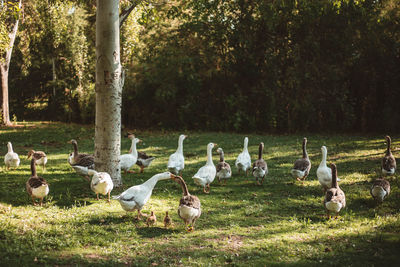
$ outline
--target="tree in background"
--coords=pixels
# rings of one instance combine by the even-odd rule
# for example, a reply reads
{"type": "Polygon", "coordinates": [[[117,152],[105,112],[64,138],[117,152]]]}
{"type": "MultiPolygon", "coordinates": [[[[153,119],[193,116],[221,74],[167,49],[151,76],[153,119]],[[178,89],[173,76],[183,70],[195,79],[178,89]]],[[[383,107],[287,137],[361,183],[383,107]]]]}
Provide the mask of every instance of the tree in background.
{"type": "Polygon", "coordinates": [[[11,125],[10,117],[9,112],[9,89],[8,84],[9,70],[12,52],[14,47],[14,43],[16,38],[20,16],[22,0],[13,0],[9,1],[1,1],[1,35],[2,35],[1,40],[2,45],[1,46],[0,70],[2,91],[2,114],[3,124],[7,126],[11,125]],[[5,33],[9,36],[4,36],[5,33]]]}

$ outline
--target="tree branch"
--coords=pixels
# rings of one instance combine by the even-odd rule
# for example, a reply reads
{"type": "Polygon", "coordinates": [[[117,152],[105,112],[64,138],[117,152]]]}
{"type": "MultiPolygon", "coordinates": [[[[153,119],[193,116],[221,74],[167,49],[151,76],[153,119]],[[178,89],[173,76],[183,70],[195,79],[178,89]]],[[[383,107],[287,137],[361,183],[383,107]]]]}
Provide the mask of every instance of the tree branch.
{"type": "Polygon", "coordinates": [[[119,27],[121,27],[128,17],[135,7],[139,5],[141,1],[139,0],[135,0],[137,1],[133,1],[132,5],[122,11],[119,17],[119,27]]]}

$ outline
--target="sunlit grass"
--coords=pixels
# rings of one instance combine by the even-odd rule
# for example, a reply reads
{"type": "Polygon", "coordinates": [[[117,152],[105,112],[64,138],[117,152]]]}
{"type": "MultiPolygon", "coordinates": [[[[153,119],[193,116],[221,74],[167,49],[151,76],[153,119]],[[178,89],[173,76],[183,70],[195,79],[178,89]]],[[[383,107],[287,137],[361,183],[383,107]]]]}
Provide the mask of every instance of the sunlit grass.
{"type": "MultiPolygon", "coordinates": [[[[313,166],[310,175],[304,185],[293,181],[289,174],[294,160],[301,156],[301,143],[303,136],[249,135],[249,150],[254,161],[257,157],[258,143],[263,141],[265,145],[265,157],[270,171],[263,186],[256,186],[253,177],[239,176],[236,171],[227,186],[220,186],[216,180],[212,185],[210,195],[203,194],[201,188],[195,185],[191,177],[206,161],[206,144],[213,141],[224,149],[226,161],[233,167],[235,159],[242,149],[244,135],[236,134],[185,132],[189,137],[183,142],[186,164],[183,176],[188,184],[190,192],[200,198],[203,211],[194,232],[187,233],[176,212],[181,192],[179,185],[169,180],[159,182],[153,192],[153,196],[144,208],[143,213],[155,212],[158,220],[155,226],[148,228],[143,221],[134,220],[134,214],[126,214],[115,200],[108,204],[103,197],[99,202],[85,180],[75,174],[66,161],[68,154],[73,148],[66,142],[73,138],[77,139],[80,150],[84,152],[93,152],[94,127],[56,123],[37,123],[27,122],[14,129],[0,128],[1,154],[6,154],[6,143],[10,140],[21,159],[21,166],[16,170],[0,172],[0,252],[2,264],[41,265],[149,265],[153,264],[174,266],[219,265],[258,266],[269,265],[394,265],[400,261],[398,254],[400,246],[400,199],[399,182],[397,177],[390,178],[392,189],[391,196],[380,206],[376,206],[369,194],[370,182],[379,176],[380,162],[385,147],[383,136],[334,136],[308,135],[308,150],[313,166]],[[336,162],[341,180],[340,185],[346,194],[347,208],[342,211],[338,219],[327,220],[322,203],[323,195],[315,174],[321,158],[320,149],[322,145],[328,146],[328,162],[336,162]],[[26,158],[28,149],[45,150],[49,158],[46,173],[39,166],[38,171],[50,184],[50,192],[44,207],[33,207],[25,190],[25,183],[30,175],[29,162],[26,158]],[[165,211],[169,211],[175,226],[165,230],[162,223],[165,211]]],[[[138,144],[138,149],[157,157],[144,174],[123,174],[124,188],[116,189],[111,194],[117,194],[125,188],[143,182],[156,173],[165,171],[169,155],[176,150],[179,132],[170,133],[140,131],[134,133],[145,142],[138,144]]],[[[130,140],[122,138],[122,153],[127,153],[130,147],[130,140]]],[[[392,136],[394,150],[398,150],[400,137],[392,136]]],[[[214,163],[219,159],[214,153],[214,163]]]]}

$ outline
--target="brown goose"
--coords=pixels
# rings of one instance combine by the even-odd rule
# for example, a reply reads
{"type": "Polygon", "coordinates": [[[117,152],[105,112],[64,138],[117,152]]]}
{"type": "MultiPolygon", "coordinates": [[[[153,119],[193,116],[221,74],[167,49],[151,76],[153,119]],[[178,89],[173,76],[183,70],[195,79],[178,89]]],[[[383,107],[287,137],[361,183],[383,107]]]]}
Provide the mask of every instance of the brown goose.
{"type": "Polygon", "coordinates": [[[332,184],[331,188],[326,191],[326,193],[324,201],[324,205],[327,211],[327,216],[330,217],[330,211],[335,212],[337,217],[340,210],[346,206],[345,194],[344,193],[339,187],[337,181],[337,170],[336,165],[332,163],[330,166],[331,166],[332,174],[332,184]]]}
{"type": "Polygon", "coordinates": [[[148,167],[155,158],[154,156],[150,156],[143,152],[138,151],[138,157],[136,163],[140,168],[140,173],[142,173],[144,172],[144,168],[148,167]]]}
{"type": "Polygon", "coordinates": [[[391,138],[388,136],[385,137],[385,138],[387,142],[387,147],[386,154],[382,160],[382,173],[385,175],[392,175],[395,173],[396,167],[396,161],[392,153],[390,148],[391,144],[391,138]]]}
{"type": "Polygon", "coordinates": [[[386,180],[382,178],[381,179],[377,179],[374,181],[370,191],[371,195],[377,202],[382,203],[385,198],[390,194],[390,183],[386,180]]]}
{"type": "Polygon", "coordinates": [[[166,214],[163,221],[164,221],[164,227],[167,228],[172,225],[172,219],[169,217],[168,212],[167,210],[166,213],[166,214]]]}
{"type": "Polygon", "coordinates": [[[262,141],[259,145],[259,151],[258,158],[253,164],[253,168],[252,173],[253,175],[256,179],[258,185],[261,185],[263,182],[265,177],[268,173],[268,169],[267,164],[263,159],[262,156],[264,147],[264,143],[262,141]],[[259,179],[261,179],[261,184],[259,180],[259,179]]]}
{"type": "Polygon", "coordinates": [[[180,200],[180,204],[178,208],[178,214],[183,220],[188,231],[192,231],[194,229],[195,221],[200,217],[201,213],[201,204],[199,199],[195,196],[191,195],[188,191],[187,186],[185,182],[182,177],[178,176],[172,178],[181,185],[183,192],[183,196],[180,200]]]}
{"type": "MultiPolygon", "coordinates": [[[[88,170],[90,169],[94,169],[94,156],[89,154],[81,153],[78,152],[77,140],[72,139],[72,140],[68,142],[73,145],[74,150],[69,156],[68,161],[69,163],[76,172],[78,174],[83,176],[88,177],[88,170]]],[[[89,177],[88,180],[89,181],[90,181],[89,177]]]]}
{"type": "Polygon", "coordinates": [[[46,156],[45,152],[41,151],[30,150],[28,153],[27,158],[28,160],[31,156],[36,159],[36,165],[41,165],[43,170],[45,170],[45,166],[47,162],[47,154],[46,156]]]}
{"type": "Polygon", "coordinates": [[[49,192],[49,188],[48,184],[44,178],[40,177],[37,176],[36,169],[36,159],[32,157],[31,164],[31,176],[27,182],[26,183],[26,189],[29,195],[31,196],[33,204],[34,205],[36,206],[37,204],[35,201],[36,198],[40,199],[40,206],[42,206],[44,196],[45,198],[49,192]]]}
{"type": "Polygon", "coordinates": [[[225,186],[226,184],[227,179],[231,178],[232,172],[229,163],[225,162],[223,149],[218,147],[217,152],[220,156],[220,161],[216,166],[216,177],[217,177],[219,182],[221,183],[221,180],[225,180],[224,181],[225,186]]]}
{"type": "Polygon", "coordinates": [[[311,163],[309,159],[308,154],[306,149],[307,139],[308,138],[304,137],[302,145],[303,155],[303,157],[295,161],[293,169],[291,171],[292,176],[298,180],[300,181],[304,181],[308,175],[311,168],[311,163]]]}

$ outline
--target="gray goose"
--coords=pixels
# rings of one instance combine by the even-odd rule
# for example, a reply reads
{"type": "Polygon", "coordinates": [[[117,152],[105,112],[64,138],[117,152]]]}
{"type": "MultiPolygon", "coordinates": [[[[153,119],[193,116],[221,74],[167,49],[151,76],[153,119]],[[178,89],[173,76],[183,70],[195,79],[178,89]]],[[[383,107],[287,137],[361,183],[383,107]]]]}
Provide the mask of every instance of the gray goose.
{"type": "Polygon", "coordinates": [[[299,181],[304,181],[308,175],[311,168],[311,163],[309,159],[308,154],[306,149],[307,139],[305,136],[303,139],[302,147],[303,153],[303,157],[299,159],[298,159],[294,162],[294,166],[292,170],[291,171],[292,176],[298,180],[299,181]]]}
{"type": "Polygon", "coordinates": [[[337,170],[336,165],[332,163],[330,166],[332,171],[332,184],[331,188],[326,191],[326,193],[324,201],[324,205],[326,209],[328,218],[330,218],[330,212],[335,212],[337,217],[340,210],[346,206],[345,194],[344,193],[339,187],[337,181],[337,170]]]}
{"type": "Polygon", "coordinates": [[[268,169],[267,164],[263,159],[262,156],[264,147],[264,143],[262,141],[259,145],[259,151],[258,158],[253,164],[252,174],[256,179],[258,185],[262,185],[263,182],[265,177],[268,173],[268,169]],[[261,178],[261,182],[260,184],[260,180],[261,178]]]}
{"type": "Polygon", "coordinates": [[[396,167],[396,161],[392,153],[390,148],[391,144],[391,140],[390,136],[386,136],[385,138],[387,142],[387,148],[386,153],[383,159],[382,160],[382,173],[385,175],[392,175],[395,173],[396,167]]]}
{"type": "Polygon", "coordinates": [[[191,231],[194,230],[195,221],[200,217],[201,213],[201,205],[200,201],[197,196],[191,195],[188,191],[188,189],[186,184],[182,177],[176,175],[173,179],[181,185],[183,193],[183,197],[180,200],[180,204],[178,208],[178,214],[180,218],[184,221],[187,231],[191,231]]]}
{"type": "Polygon", "coordinates": [[[36,206],[38,204],[35,202],[35,198],[40,199],[40,206],[42,206],[43,202],[43,198],[46,197],[49,192],[49,186],[45,179],[41,177],[37,176],[36,169],[36,158],[32,158],[31,163],[31,176],[26,183],[26,189],[29,195],[31,196],[33,204],[34,205],[36,206]]]}
{"type": "Polygon", "coordinates": [[[27,159],[29,159],[31,157],[36,159],[36,165],[41,165],[43,170],[45,170],[45,166],[47,162],[47,154],[46,156],[45,152],[41,151],[30,150],[27,155],[27,159]]]}
{"type": "Polygon", "coordinates": [[[94,169],[94,156],[89,154],[81,153],[78,152],[77,140],[72,139],[72,140],[68,142],[73,145],[74,150],[69,156],[68,161],[69,163],[76,172],[77,174],[82,175],[88,177],[88,170],[90,169],[94,169]]]}
{"type": "Polygon", "coordinates": [[[218,147],[217,152],[220,156],[220,161],[216,166],[216,175],[218,179],[218,180],[221,184],[221,180],[223,180],[225,185],[226,185],[226,183],[227,179],[231,178],[232,174],[231,168],[229,164],[230,163],[225,162],[223,149],[218,147]]]}
{"type": "Polygon", "coordinates": [[[75,151],[70,154],[69,162],[71,166],[75,165],[87,167],[91,169],[93,169],[94,165],[94,156],[89,154],[81,153],[78,152],[78,150],[77,141],[73,139],[69,142],[73,145],[74,150],[75,151]]]}
{"type": "Polygon", "coordinates": [[[390,194],[390,183],[386,180],[383,178],[379,179],[377,179],[374,181],[370,191],[371,196],[377,201],[377,202],[382,203],[385,198],[390,194]]]}
{"type": "Polygon", "coordinates": [[[140,168],[140,173],[142,173],[144,172],[144,168],[148,167],[155,158],[154,156],[149,156],[144,152],[142,152],[138,151],[138,157],[136,163],[140,168]]]}

